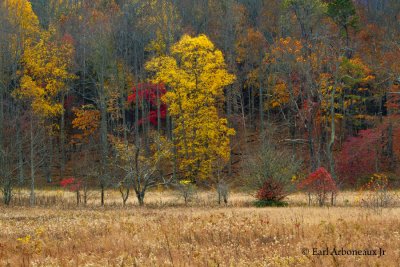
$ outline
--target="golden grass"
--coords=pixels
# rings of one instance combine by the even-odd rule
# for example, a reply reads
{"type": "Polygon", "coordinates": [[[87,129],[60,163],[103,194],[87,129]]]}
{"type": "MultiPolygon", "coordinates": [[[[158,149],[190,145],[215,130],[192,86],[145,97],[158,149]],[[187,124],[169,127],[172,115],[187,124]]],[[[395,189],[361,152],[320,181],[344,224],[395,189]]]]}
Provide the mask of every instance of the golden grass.
{"type": "MultiPolygon", "coordinates": [[[[63,201],[53,206],[44,206],[32,208],[15,205],[11,207],[0,206],[0,266],[397,266],[400,261],[400,208],[384,209],[380,214],[365,208],[345,205],[353,202],[357,194],[350,192],[341,194],[338,198],[339,207],[322,208],[302,206],[306,201],[304,195],[294,195],[289,199],[291,206],[283,208],[258,208],[250,207],[251,198],[244,194],[236,193],[231,196],[231,204],[226,207],[217,207],[214,193],[202,192],[194,203],[187,207],[170,192],[150,192],[146,198],[147,207],[138,207],[132,199],[127,207],[123,208],[117,192],[109,191],[106,207],[100,208],[93,195],[89,207],[73,207],[74,194],[64,192],[63,201]],[[336,255],[320,256],[312,255],[312,248],[326,248],[373,249],[383,248],[386,252],[384,256],[344,256],[336,255]],[[305,248],[310,250],[306,256],[302,253],[305,248]]],[[[54,194],[57,198],[60,192],[38,192],[38,199],[54,194]]],[[[27,192],[21,192],[20,197],[22,202],[27,192]]]]}

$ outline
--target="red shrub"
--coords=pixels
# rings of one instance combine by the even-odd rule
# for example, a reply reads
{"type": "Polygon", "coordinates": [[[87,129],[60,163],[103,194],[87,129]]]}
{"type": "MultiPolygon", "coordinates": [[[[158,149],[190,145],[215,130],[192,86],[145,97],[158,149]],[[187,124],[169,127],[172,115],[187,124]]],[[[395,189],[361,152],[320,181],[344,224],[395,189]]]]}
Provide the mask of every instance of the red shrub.
{"type": "Polygon", "coordinates": [[[343,148],[336,160],[337,166],[337,171],[341,180],[342,181],[347,184],[356,184],[359,177],[371,174],[371,173],[375,172],[375,163],[379,161],[379,151],[381,150],[382,144],[380,143],[381,133],[380,129],[369,129],[365,130],[359,131],[358,135],[353,137],[349,137],[343,146],[343,148]]]}
{"type": "Polygon", "coordinates": [[[284,186],[282,183],[273,179],[268,179],[268,180],[264,182],[263,186],[258,191],[256,197],[259,200],[276,201],[280,201],[287,196],[284,186]]]}
{"type": "Polygon", "coordinates": [[[325,201],[327,197],[328,193],[337,193],[337,187],[335,182],[328,171],[323,167],[321,167],[312,173],[305,179],[298,184],[298,189],[304,189],[311,194],[316,194],[318,201],[321,206],[324,205],[325,201]]]}
{"type": "Polygon", "coordinates": [[[81,187],[81,181],[73,177],[69,177],[71,178],[65,178],[60,181],[60,186],[74,192],[79,191],[81,187]]]}

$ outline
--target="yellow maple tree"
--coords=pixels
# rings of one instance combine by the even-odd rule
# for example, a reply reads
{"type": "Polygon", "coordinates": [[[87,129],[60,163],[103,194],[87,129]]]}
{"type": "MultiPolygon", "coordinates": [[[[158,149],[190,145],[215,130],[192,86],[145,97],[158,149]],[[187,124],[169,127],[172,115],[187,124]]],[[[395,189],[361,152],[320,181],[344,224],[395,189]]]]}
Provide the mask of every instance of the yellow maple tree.
{"type": "Polygon", "coordinates": [[[39,41],[26,47],[22,56],[23,74],[20,81],[20,87],[14,93],[18,98],[30,101],[33,112],[43,119],[54,117],[60,115],[63,111],[63,107],[57,99],[61,91],[66,89],[67,81],[76,77],[68,71],[71,64],[72,55],[74,51],[72,43],[68,42],[57,42],[52,40],[54,30],[50,29],[41,33],[41,37],[39,41]]]}
{"type": "Polygon", "coordinates": [[[235,81],[235,76],[227,72],[223,55],[204,34],[194,38],[185,34],[171,49],[171,56],[163,56],[154,58],[146,64],[147,70],[154,72],[154,83],[165,83],[170,89],[162,99],[168,104],[168,111],[174,120],[174,132],[176,150],[179,166],[184,178],[192,180],[209,178],[215,166],[217,159],[228,160],[230,156],[229,137],[235,134],[234,130],[228,127],[226,118],[220,118],[217,106],[219,101],[223,101],[223,89],[235,81]]]}

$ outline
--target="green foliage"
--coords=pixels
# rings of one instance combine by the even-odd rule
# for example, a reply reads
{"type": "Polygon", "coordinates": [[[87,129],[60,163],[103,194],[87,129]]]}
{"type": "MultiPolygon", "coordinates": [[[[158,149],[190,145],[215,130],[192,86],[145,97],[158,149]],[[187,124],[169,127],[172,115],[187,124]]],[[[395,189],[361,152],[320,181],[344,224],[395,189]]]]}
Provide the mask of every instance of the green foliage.
{"type": "Polygon", "coordinates": [[[283,201],[269,200],[258,200],[253,203],[253,205],[256,207],[287,207],[288,205],[288,203],[283,201]]]}
{"type": "MultiPolygon", "coordinates": [[[[331,1],[328,5],[327,13],[334,21],[334,22],[342,28],[349,28],[347,27],[357,28],[359,23],[359,18],[356,12],[356,10],[352,0],[333,0],[335,1],[331,1]]],[[[344,33],[347,34],[347,32],[344,33]]]]}

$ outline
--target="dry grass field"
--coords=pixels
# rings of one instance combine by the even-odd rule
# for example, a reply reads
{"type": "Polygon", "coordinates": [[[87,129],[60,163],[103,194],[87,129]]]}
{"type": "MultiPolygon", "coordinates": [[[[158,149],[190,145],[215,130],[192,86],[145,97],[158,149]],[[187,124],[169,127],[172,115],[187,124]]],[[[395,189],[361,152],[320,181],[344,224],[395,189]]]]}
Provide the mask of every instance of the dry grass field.
{"type": "Polygon", "coordinates": [[[93,195],[87,207],[76,207],[73,202],[75,196],[71,193],[52,191],[38,192],[39,206],[32,208],[22,205],[27,197],[27,192],[20,192],[16,197],[20,202],[11,207],[0,206],[0,266],[400,266],[400,209],[394,208],[377,211],[355,206],[355,193],[344,193],[338,196],[338,207],[307,207],[305,195],[291,196],[289,207],[277,208],[255,208],[251,206],[251,197],[243,194],[232,194],[230,205],[221,207],[215,204],[215,194],[206,192],[200,193],[196,201],[185,207],[175,194],[151,192],[146,197],[146,207],[138,207],[133,201],[123,208],[117,192],[108,192],[106,207],[100,208],[93,195]],[[360,250],[360,254],[369,253],[378,255],[342,255],[342,250],[360,250]],[[316,253],[323,253],[327,247],[329,255],[313,255],[313,247],[316,253]]]}

